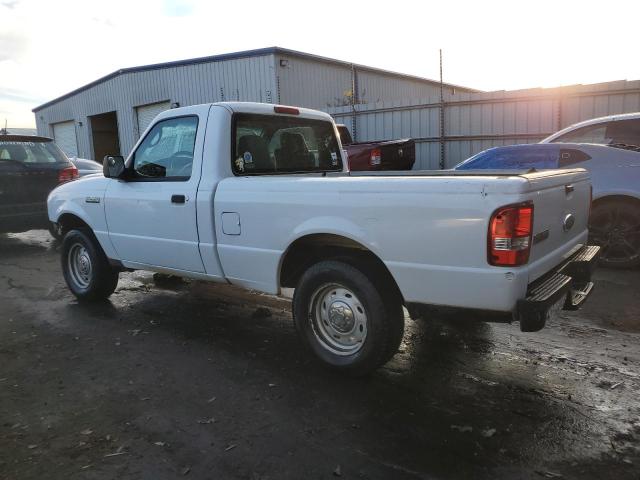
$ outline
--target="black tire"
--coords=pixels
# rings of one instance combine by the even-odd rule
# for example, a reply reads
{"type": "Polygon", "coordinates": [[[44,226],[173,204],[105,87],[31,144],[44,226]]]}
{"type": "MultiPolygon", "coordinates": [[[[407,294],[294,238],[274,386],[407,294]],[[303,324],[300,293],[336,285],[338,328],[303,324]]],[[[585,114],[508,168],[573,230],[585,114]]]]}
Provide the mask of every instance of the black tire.
{"type": "Polygon", "coordinates": [[[115,291],[118,282],[119,272],[111,267],[106,256],[90,230],[71,230],[65,235],[62,245],[61,262],[64,278],[69,288],[79,301],[97,301],[106,299],[115,291]]]}
{"type": "Polygon", "coordinates": [[[60,241],[62,240],[64,235],[63,234],[62,228],[60,224],[52,222],[50,222],[48,228],[48,230],[51,235],[55,240],[60,241]]]}
{"type": "Polygon", "coordinates": [[[366,275],[371,272],[365,267],[358,267],[343,261],[329,260],[314,264],[302,276],[294,292],[293,303],[293,314],[296,328],[303,342],[325,366],[338,371],[357,376],[370,373],[388,361],[397,351],[402,340],[404,329],[404,313],[401,300],[383,278],[377,275],[366,275]],[[359,322],[365,323],[365,336],[351,346],[342,348],[341,339],[335,345],[331,334],[344,334],[344,337],[362,335],[359,322]],[[336,330],[333,319],[328,312],[335,312],[336,304],[339,311],[338,323],[347,317],[347,325],[341,325],[352,333],[346,333],[336,330]],[[354,295],[343,303],[340,299],[340,295],[354,295]],[[331,297],[338,292],[344,292],[335,297],[331,297]],[[349,327],[349,318],[354,326],[349,327]],[[355,313],[345,315],[344,311],[355,313]]]}
{"type": "Polygon", "coordinates": [[[616,199],[601,201],[595,204],[592,210],[589,223],[590,237],[590,243],[601,246],[600,261],[601,266],[616,268],[631,268],[640,266],[640,203],[616,199]]]}

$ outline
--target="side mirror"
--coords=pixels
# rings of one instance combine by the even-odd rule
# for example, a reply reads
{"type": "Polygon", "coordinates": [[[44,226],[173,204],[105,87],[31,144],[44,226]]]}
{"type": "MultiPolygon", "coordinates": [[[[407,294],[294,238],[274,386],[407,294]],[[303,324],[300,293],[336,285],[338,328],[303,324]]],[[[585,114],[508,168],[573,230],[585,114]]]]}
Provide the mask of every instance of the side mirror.
{"type": "Polygon", "coordinates": [[[123,156],[110,155],[104,156],[103,165],[103,175],[108,178],[121,178],[125,170],[125,165],[123,156]]]}

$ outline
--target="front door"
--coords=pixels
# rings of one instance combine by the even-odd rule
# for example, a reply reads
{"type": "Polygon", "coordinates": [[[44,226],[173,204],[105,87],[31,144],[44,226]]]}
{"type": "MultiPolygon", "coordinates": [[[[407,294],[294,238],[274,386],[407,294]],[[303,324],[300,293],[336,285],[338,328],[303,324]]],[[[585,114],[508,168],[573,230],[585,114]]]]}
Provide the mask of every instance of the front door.
{"type": "Polygon", "coordinates": [[[119,257],[126,264],[139,264],[195,272],[205,272],[199,251],[196,212],[196,197],[201,168],[202,149],[194,146],[202,144],[204,126],[198,127],[198,115],[162,119],[156,123],[140,144],[127,163],[127,180],[111,180],[105,194],[105,209],[110,238],[119,257]]]}

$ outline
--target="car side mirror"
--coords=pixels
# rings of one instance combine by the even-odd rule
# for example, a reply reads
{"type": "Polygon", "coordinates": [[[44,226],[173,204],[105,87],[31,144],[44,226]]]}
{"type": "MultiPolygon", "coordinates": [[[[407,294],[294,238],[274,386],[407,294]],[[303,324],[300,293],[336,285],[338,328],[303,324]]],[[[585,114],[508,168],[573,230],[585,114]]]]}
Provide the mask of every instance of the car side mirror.
{"type": "Polygon", "coordinates": [[[103,175],[107,178],[121,178],[125,170],[125,164],[123,156],[112,155],[108,155],[104,157],[103,164],[103,175]]]}

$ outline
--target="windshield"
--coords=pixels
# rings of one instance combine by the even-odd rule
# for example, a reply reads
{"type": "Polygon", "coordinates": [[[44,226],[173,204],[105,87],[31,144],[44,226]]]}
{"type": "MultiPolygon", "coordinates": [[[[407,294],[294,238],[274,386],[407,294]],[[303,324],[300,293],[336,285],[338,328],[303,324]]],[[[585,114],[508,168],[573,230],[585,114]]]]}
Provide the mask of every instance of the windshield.
{"type": "Polygon", "coordinates": [[[0,161],[10,161],[28,164],[42,164],[65,163],[69,160],[53,141],[39,142],[0,140],[0,161]]]}
{"type": "Polygon", "coordinates": [[[522,148],[509,148],[507,149],[493,149],[482,152],[468,159],[455,167],[456,170],[480,169],[527,169],[534,168],[539,169],[552,168],[556,168],[556,157],[548,149],[522,148]]]}

